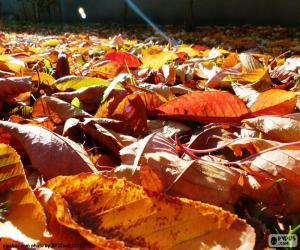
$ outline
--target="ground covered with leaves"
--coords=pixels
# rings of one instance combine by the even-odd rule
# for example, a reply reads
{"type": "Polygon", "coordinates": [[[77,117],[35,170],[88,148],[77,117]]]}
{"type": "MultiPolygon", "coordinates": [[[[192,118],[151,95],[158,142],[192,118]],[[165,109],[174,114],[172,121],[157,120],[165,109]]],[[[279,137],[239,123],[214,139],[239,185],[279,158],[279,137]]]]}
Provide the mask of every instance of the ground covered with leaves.
{"type": "Polygon", "coordinates": [[[54,249],[129,249],[134,248],[169,249],[263,249],[268,246],[268,234],[273,233],[295,234],[300,228],[300,115],[299,111],[300,49],[298,28],[244,26],[240,27],[198,27],[194,32],[187,32],[178,27],[162,27],[170,41],[164,40],[148,28],[140,25],[126,27],[97,25],[89,26],[28,26],[17,24],[3,27],[0,38],[0,243],[2,248],[22,247],[27,249],[46,247],[54,249]]]}

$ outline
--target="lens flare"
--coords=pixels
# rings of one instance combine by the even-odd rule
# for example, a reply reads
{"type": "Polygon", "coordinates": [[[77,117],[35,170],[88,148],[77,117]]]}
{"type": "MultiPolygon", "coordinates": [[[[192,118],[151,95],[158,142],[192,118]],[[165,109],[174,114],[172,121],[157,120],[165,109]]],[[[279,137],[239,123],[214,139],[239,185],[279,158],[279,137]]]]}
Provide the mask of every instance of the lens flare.
{"type": "Polygon", "coordinates": [[[79,13],[82,19],[86,19],[86,15],[85,10],[81,7],[78,8],[78,13],[79,13]]]}
{"type": "Polygon", "coordinates": [[[172,38],[171,38],[158,27],[151,19],[144,14],[141,10],[134,2],[130,0],[126,0],[127,3],[129,7],[145,21],[161,36],[172,45],[176,45],[177,44],[175,40],[172,38]]]}

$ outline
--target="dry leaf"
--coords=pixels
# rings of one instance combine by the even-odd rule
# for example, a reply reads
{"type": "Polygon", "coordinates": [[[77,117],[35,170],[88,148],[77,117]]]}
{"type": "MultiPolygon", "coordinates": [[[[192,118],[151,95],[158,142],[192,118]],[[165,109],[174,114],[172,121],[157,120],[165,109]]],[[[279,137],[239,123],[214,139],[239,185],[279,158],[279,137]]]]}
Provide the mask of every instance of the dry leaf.
{"type": "Polygon", "coordinates": [[[46,217],[42,208],[31,189],[27,181],[23,167],[19,156],[14,149],[9,146],[4,144],[0,144],[0,164],[1,168],[0,177],[0,189],[1,193],[0,198],[0,215],[1,219],[0,224],[0,238],[6,238],[26,244],[32,244],[37,242],[42,239],[46,228],[46,217]]]}
{"type": "Polygon", "coordinates": [[[18,140],[25,150],[29,157],[34,167],[40,171],[45,179],[49,179],[59,175],[69,175],[84,172],[97,172],[84,149],[78,144],[64,137],[39,126],[27,125],[22,125],[10,122],[0,121],[0,128],[2,132],[5,131],[9,133],[18,140]]]}
{"type": "Polygon", "coordinates": [[[264,138],[268,138],[274,140],[282,142],[292,142],[300,140],[300,116],[299,112],[294,114],[291,114],[283,116],[261,116],[254,118],[250,119],[246,119],[242,122],[247,125],[251,128],[264,134],[264,138]]]}
{"type": "Polygon", "coordinates": [[[254,249],[255,234],[253,229],[237,216],[216,207],[202,203],[192,201],[144,191],[141,187],[125,181],[101,176],[96,174],[82,174],[77,176],[63,177],[57,177],[48,182],[45,186],[53,191],[53,199],[57,208],[52,213],[60,224],[76,230],[86,239],[100,248],[111,249],[123,249],[125,245],[129,246],[144,247],[152,249],[192,249],[220,247],[228,249],[254,249]]]}
{"type": "Polygon", "coordinates": [[[32,116],[35,117],[47,117],[51,119],[54,123],[61,123],[72,117],[74,118],[87,117],[92,117],[91,115],[80,109],[75,107],[72,105],[68,103],[54,97],[43,96],[45,97],[41,97],[34,103],[32,111],[32,116]]]}
{"type": "Polygon", "coordinates": [[[214,205],[220,206],[226,209],[232,210],[233,206],[240,196],[238,181],[240,177],[239,173],[219,164],[200,160],[194,161],[188,161],[180,159],[177,155],[163,152],[157,152],[155,153],[147,153],[143,156],[140,173],[142,186],[146,189],[158,192],[166,192],[171,195],[175,196],[184,197],[194,200],[205,202],[214,205]]]}
{"type": "Polygon", "coordinates": [[[29,77],[14,77],[10,78],[0,78],[0,90],[1,88],[0,95],[0,100],[5,100],[18,96],[19,94],[31,91],[33,86],[32,87],[31,78],[29,77]]]}
{"type": "Polygon", "coordinates": [[[258,96],[256,101],[254,103],[250,108],[251,111],[253,116],[270,115],[283,115],[291,113],[294,109],[296,104],[297,98],[295,93],[291,91],[287,91],[278,89],[271,89],[262,93],[258,96]]]}
{"type": "Polygon", "coordinates": [[[195,93],[183,95],[164,104],[157,109],[159,112],[159,116],[173,118],[182,120],[186,120],[202,122],[225,122],[229,121],[231,122],[238,121],[250,114],[249,113],[249,110],[241,100],[235,96],[227,92],[218,91],[208,92],[204,92],[196,91],[195,93]]]}

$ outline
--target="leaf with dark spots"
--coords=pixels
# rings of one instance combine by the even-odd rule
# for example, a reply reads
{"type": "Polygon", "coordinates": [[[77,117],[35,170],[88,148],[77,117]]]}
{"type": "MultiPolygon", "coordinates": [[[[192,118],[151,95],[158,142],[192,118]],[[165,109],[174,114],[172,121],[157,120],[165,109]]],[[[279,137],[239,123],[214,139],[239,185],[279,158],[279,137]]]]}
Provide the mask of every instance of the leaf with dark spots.
{"type": "Polygon", "coordinates": [[[194,201],[172,197],[163,194],[146,191],[141,187],[120,179],[109,178],[96,174],[86,174],[64,177],[57,177],[46,183],[45,187],[52,191],[48,200],[43,202],[46,207],[49,201],[57,208],[49,212],[57,219],[59,224],[65,227],[74,229],[83,237],[100,248],[111,249],[122,249],[126,246],[156,249],[198,249],[202,247],[212,248],[216,246],[231,249],[243,248],[248,249],[253,249],[255,241],[254,229],[236,216],[217,207],[194,201]],[[111,247],[107,244],[111,241],[111,247]]]}

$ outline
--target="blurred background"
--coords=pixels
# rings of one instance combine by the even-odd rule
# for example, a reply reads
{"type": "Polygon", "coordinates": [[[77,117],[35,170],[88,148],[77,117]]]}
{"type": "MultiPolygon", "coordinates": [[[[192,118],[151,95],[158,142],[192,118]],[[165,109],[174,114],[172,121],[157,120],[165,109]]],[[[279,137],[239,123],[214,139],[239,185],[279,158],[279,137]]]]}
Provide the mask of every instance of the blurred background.
{"type": "MultiPolygon", "coordinates": [[[[278,24],[283,25],[296,26],[300,24],[300,0],[200,0],[132,0],[150,19],[159,24],[184,24],[191,27],[195,25],[218,24],[278,24]]],[[[121,23],[143,23],[143,20],[130,8],[125,0],[0,0],[0,11],[1,19],[6,21],[15,20],[22,20],[40,22],[54,21],[55,22],[74,22],[78,21],[95,22],[101,22],[105,21],[121,23]],[[82,11],[78,11],[80,7],[82,11]]]]}

